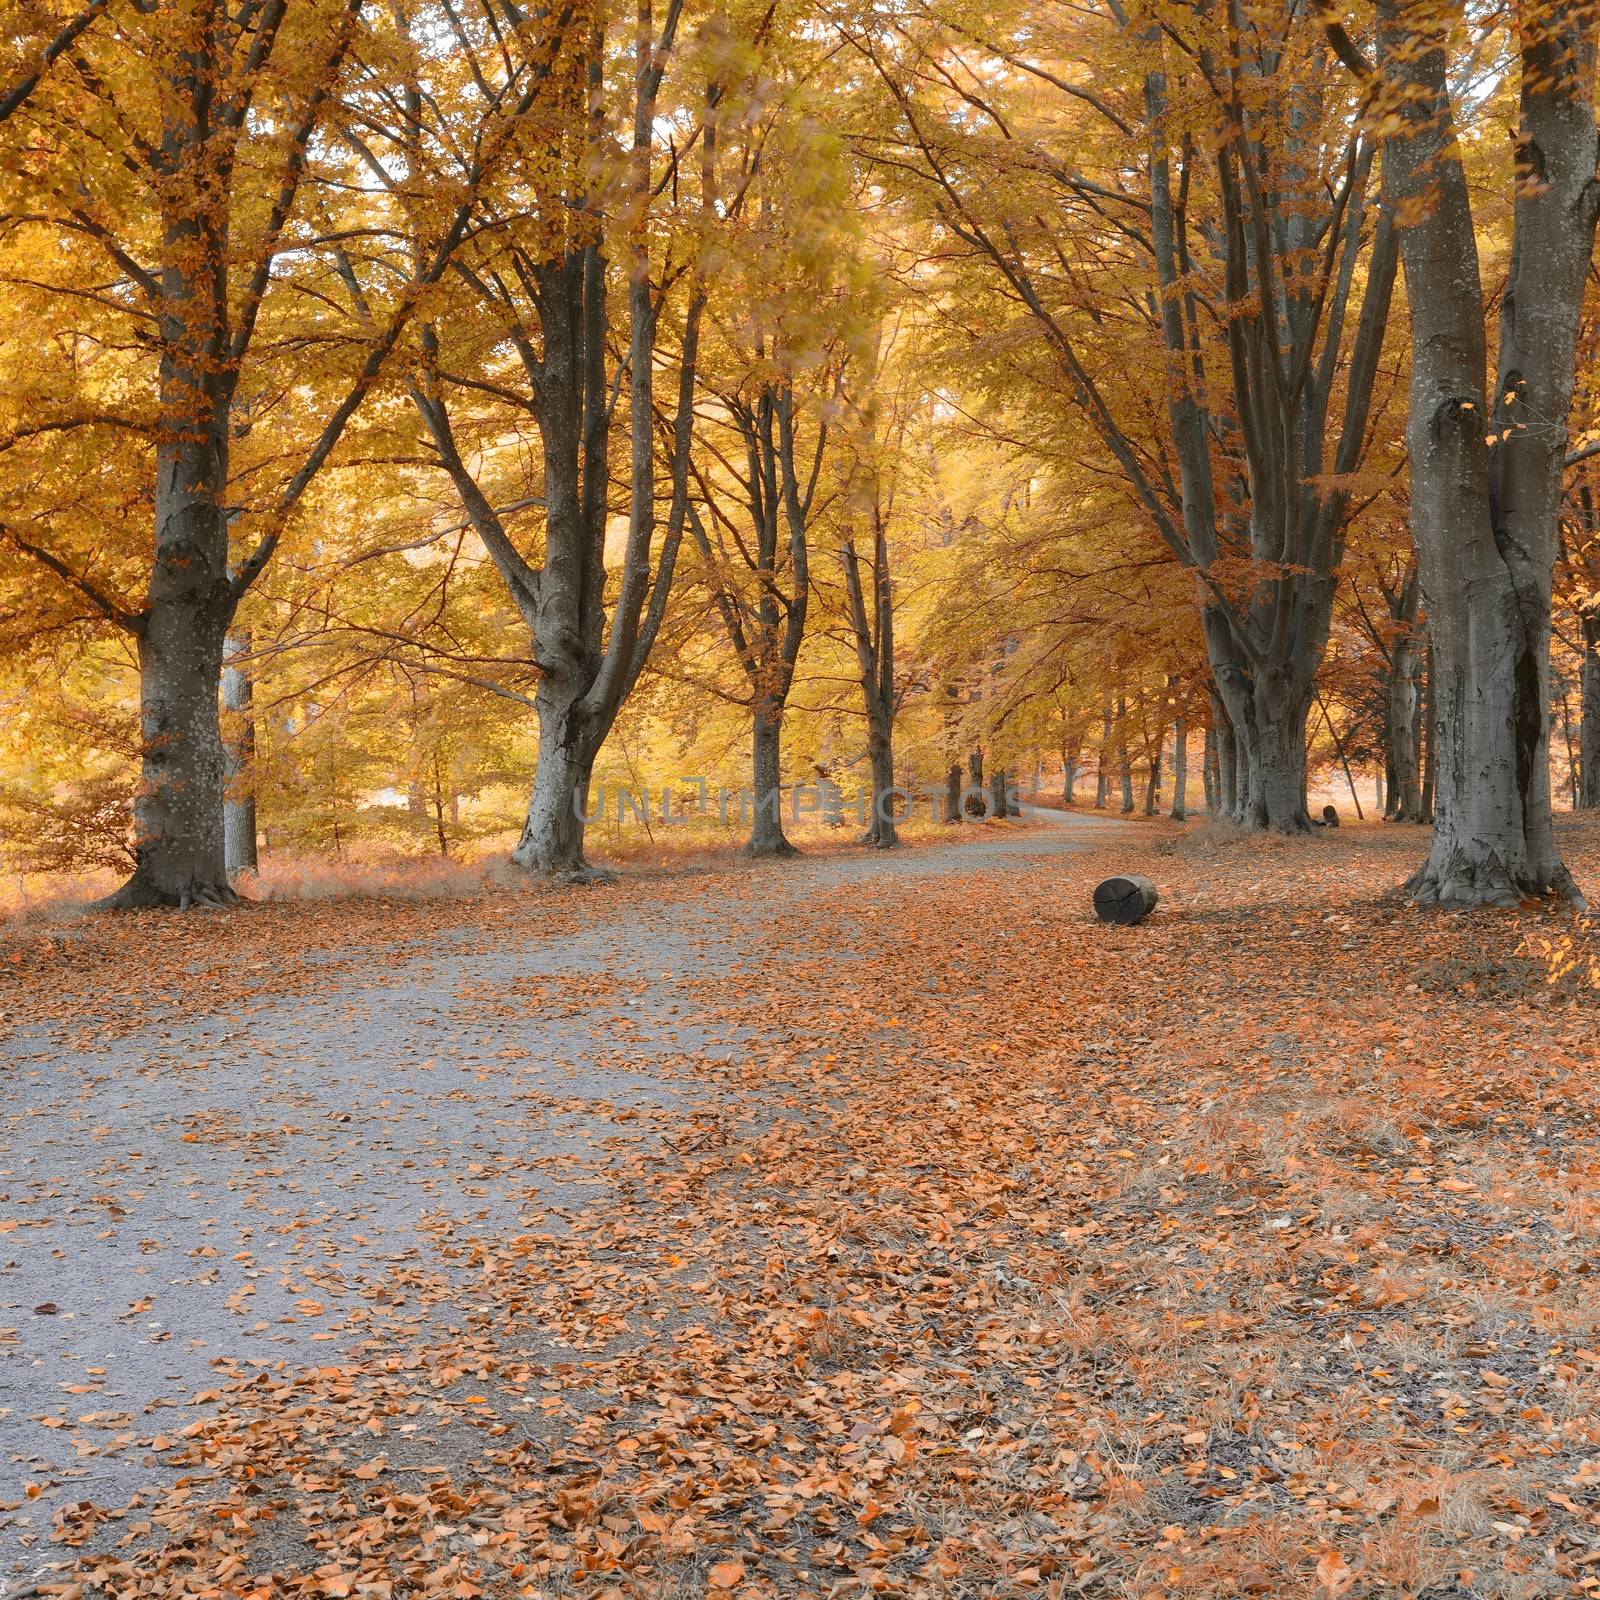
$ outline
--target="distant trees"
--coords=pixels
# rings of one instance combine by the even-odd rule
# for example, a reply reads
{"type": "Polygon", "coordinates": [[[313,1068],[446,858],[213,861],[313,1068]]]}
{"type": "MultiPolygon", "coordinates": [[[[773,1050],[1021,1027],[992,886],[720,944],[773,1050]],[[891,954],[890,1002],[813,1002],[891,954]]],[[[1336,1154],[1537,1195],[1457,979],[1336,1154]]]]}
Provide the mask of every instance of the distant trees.
{"type": "Polygon", "coordinates": [[[1293,14],[1243,28],[1221,17],[1164,7],[1132,18],[1116,3],[1100,14],[1036,12],[1025,5],[1006,18],[1031,39],[1029,58],[1017,58],[1004,30],[934,13],[926,27],[867,20],[844,31],[883,81],[894,115],[864,136],[867,149],[924,204],[932,228],[965,258],[962,283],[983,272],[998,315],[1031,323],[1051,356],[1048,377],[1081,412],[1089,434],[1176,559],[1190,570],[1209,664],[1240,766],[1227,802],[1245,824],[1296,832],[1310,827],[1304,803],[1306,719],[1327,634],[1355,478],[1364,456],[1397,256],[1392,224],[1376,202],[1375,143],[1322,69],[1320,32],[1293,14]],[[1072,63],[1085,57],[1099,64],[1092,80],[1072,63]]]}
{"type": "Polygon", "coordinates": [[[707,591],[744,681],[742,697],[750,712],[752,819],[746,852],[755,857],[793,854],[782,824],[782,732],[812,600],[811,552],[818,523],[837,515],[850,468],[841,421],[843,385],[871,292],[861,279],[848,163],[839,145],[801,110],[808,105],[797,77],[781,93],[771,92],[761,118],[729,133],[730,194],[721,203],[717,273],[708,308],[710,334],[701,364],[699,424],[691,455],[693,482],[687,513],[698,559],[697,580],[707,591]]]}

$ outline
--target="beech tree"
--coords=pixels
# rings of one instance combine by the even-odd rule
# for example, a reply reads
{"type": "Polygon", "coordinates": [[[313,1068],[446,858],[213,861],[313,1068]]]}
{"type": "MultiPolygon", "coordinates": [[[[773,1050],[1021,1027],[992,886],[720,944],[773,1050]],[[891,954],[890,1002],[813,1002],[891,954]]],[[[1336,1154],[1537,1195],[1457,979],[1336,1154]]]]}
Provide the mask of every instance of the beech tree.
{"type": "MultiPolygon", "coordinates": [[[[672,0],[658,25],[649,0],[640,0],[633,33],[627,151],[612,163],[609,107],[599,89],[609,65],[607,27],[597,16],[583,48],[584,77],[567,90],[561,136],[572,152],[552,183],[542,174],[525,178],[504,200],[495,228],[459,264],[477,326],[494,329],[494,340],[476,339],[480,371],[457,373],[449,364],[451,350],[432,323],[423,332],[421,363],[411,393],[434,450],[531,634],[537,668],[538,757],[524,825],[511,859],[527,869],[581,880],[605,876],[584,857],[584,828],[592,766],[622,704],[637,682],[663,620],[687,517],[697,353],[706,300],[708,235],[718,209],[718,126],[733,65],[724,21],[713,15],[702,34],[706,86],[696,111],[672,108],[686,147],[699,147],[699,219],[683,242],[669,236],[662,259],[652,253],[662,81],[683,21],[683,0],[672,0]],[[457,432],[460,408],[483,394],[532,420],[542,460],[543,559],[523,555],[485,484],[492,457],[471,458],[457,432]],[[666,296],[681,284],[684,302],[676,354],[676,398],[666,423],[668,503],[659,549],[655,381],[666,296]],[[627,529],[615,594],[609,597],[606,564],[613,397],[621,392],[628,445],[625,498],[627,529]],[[607,342],[614,283],[613,251],[621,257],[627,334],[623,358],[614,365],[607,342]]],[[[674,175],[682,151],[669,152],[674,175]]]]}
{"type": "MultiPolygon", "coordinates": [[[[1406,886],[1423,903],[1513,905],[1530,893],[1582,898],[1558,853],[1551,812],[1548,711],[1552,580],[1583,295],[1600,205],[1594,96],[1596,16],[1587,4],[1535,0],[1515,7],[1518,106],[1509,276],[1501,297],[1493,392],[1486,389],[1489,310],[1482,283],[1473,202],[1461,160],[1457,91],[1449,74],[1449,45],[1461,8],[1428,0],[1383,0],[1375,98],[1386,137],[1387,174],[1398,219],[1413,351],[1408,429],[1412,516],[1435,665],[1431,675],[1437,758],[1434,837],[1428,859],[1406,886]]],[[[1329,31],[1346,64],[1365,79],[1374,72],[1335,21],[1329,31]]]]}
{"type": "Polygon", "coordinates": [[[813,104],[790,87],[763,117],[729,142],[728,161],[736,177],[718,236],[718,268],[707,317],[713,335],[702,357],[702,401],[691,463],[695,489],[687,508],[702,580],[737,660],[751,717],[753,816],[746,852],[753,856],[793,854],[781,819],[782,727],[811,605],[810,551],[814,527],[841,493],[837,417],[862,286],[846,164],[837,143],[812,120],[813,104]]]}
{"type": "Polygon", "coordinates": [[[1328,85],[1318,32],[1302,14],[1252,20],[1158,4],[1129,13],[1113,0],[1102,10],[1056,19],[1024,10],[1028,57],[963,9],[846,33],[877,70],[896,113],[889,130],[861,135],[887,171],[916,179],[935,224],[993,277],[1002,302],[1041,333],[1066,392],[1172,552],[1193,574],[1208,660],[1244,778],[1229,797],[1241,822],[1288,831],[1305,830],[1305,729],[1362,460],[1397,257],[1393,226],[1376,204],[1375,141],[1353,117],[1353,98],[1328,85]],[[1152,437],[1149,393],[1127,394],[1131,340],[1160,352],[1165,425],[1152,437]],[[1092,86],[1072,63],[1085,55],[1109,68],[1092,86]]]}
{"type": "Polygon", "coordinates": [[[721,403],[740,441],[746,459],[742,468],[724,461],[724,469],[734,481],[748,521],[748,535],[722,507],[720,496],[702,491],[704,514],[692,500],[687,512],[715,604],[747,682],[751,715],[753,818],[745,853],[755,856],[795,854],[784,832],[781,817],[781,735],[784,712],[804,636],[810,597],[809,547],[810,525],[828,432],[827,418],[819,418],[810,468],[796,461],[795,395],[791,380],[761,381],[752,396],[728,395],[721,403]]]}
{"type": "Polygon", "coordinates": [[[1576,805],[1584,810],[1600,807],[1600,506],[1596,505],[1593,488],[1587,478],[1580,478],[1570,499],[1571,510],[1566,531],[1564,558],[1565,593],[1570,615],[1576,623],[1576,636],[1572,641],[1579,681],[1580,721],[1576,805]]]}

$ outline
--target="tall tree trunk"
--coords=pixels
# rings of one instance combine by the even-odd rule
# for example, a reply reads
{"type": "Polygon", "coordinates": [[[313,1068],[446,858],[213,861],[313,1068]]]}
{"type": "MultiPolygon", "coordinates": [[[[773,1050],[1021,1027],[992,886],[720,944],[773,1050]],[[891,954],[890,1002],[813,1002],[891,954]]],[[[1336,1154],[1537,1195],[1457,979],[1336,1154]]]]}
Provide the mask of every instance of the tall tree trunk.
{"type": "Polygon", "coordinates": [[[1162,771],[1162,755],[1165,735],[1163,731],[1154,742],[1151,751],[1144,803],[1144,814],[1149,818],[1157,814],[1162,771]]]}
{"type": "Polygon", "coordinates": [[[1564,680],[1559,680],[1563,736],[1568,762],[1568,784],[1570,805],[1573,810],[1578,809],[1578,790],[1580,781],[1579,760],[1574,740],[1569,691],[1564,680]]]}
{"type": "Polygon", "coordinates": [[[442,764],[437,746],[435,746],[432,762],[433,788],[433,805],[436,839],[441,857],[448,857],[450,852],[445,822],[445,801],[442,764]]]}
{"type": "Polygon", "coordinates": [[[1424,673],[1422,686],[1421,745],[1420,763],[1422,807],[1420,821],[1431,824],[1434,819],[1436,784],[1437,750],[1436,721],[1434,702],[1434,681],[1435,657],[1431,638],[1423,655],[1424,673]]]}
{"type": "Polygon", "coordinates": [[[896,706],[893,605],[887,536],[880,502],[873,502],[873,547],[866,585],[862,580],[862,563],[852,540],[846,541],[841,554],[845,580],[850,626],[854,639],[867,724],[873,789],[866,843],[890,849],[899,843],[893,808],[894,773],[892,740],[896,706]]]}
{"type": "Polygon", "coordinates": [[[1419,208],[1400,233],[1413,337],[1410,410],[1411,513],[1435,659],[1431,680],[1437,748],[1434,838],[1428,858],[1406,887],[1423,904],[1516,906],[1525,894],[1559,893],[1582,900],[1556,850],[1550,795],[1548,717],[1551,582],[1580,313],[1597,215],[1594,15],[1587,7],[1558,4],[1521,34],[1520,108],[1510,270],[1499,317],[1500,347],[1493,403],[1484,390],[1486,320],[1470,195],[1459,155],[1446,55],[1448,17],[1404,0],[1386,0],[1380,14],[1392,71],[1404,91],[1398,125],[1385,155],[1398,204],[1419,208]]]}
{"type": "Polygon", "coordinates": [[[584,721],[582,690],[560,675],[548,674],[540,680],[535,696],[539,727],[539,742],[533,783],[522,833],[510,859],[517,865],[533,871],[585,881],[605,875],[590,867],[583,852],[593,754],[584,721]]]}
{"type": "Polygon", "coordinates": [[[1244,796],[1240,794],[1240,775],[1239,744],[1230,718],[1225,711],[1215,724],[1218,764],[1220,815],[1230,821],[1239,821],[1244,796]]]}
{"type": "Polygon", "coordinates": [[[1255,713],[1242,746],[1249,789],[1245,818],[1251,827],[1293,833],[1311,829],[1305,803],[1306,775],[1306,726],[1310,702],[1301,696],[1297,684],[1261,674],[1255,684],[1255,713]]]}
{"type": "Polygon", "coordinates": [[[782,824],[781,779],[781,709],[765,702],[756,706],[752,721],[752,774],[754,801],[751,833],[743,852],[750,857],[785,857],[800,853],[786,837],[782,824]]]}
{"type": "MultiPolygon", "coordinates": [[[[249,668],[229,659],[222,670],[221,687],[226,724],[224,728],[225,798],[223,821],[225,862],[230,881],[240,872],[255,872],[258,867],[255,771],[255,728],[253,714],[253,684],[249,668]]],[[[224,645],[229,658],[248,655],[251,645],[250,631],[241,629],[228,636],[224,645]]]]}
{"type": "Polygon", "coordinates": [[[1061,752],[1063,779],[1063,804],[1067,807],[1075,806],[1075,793],[1079,772],[1079,747],[1075,745],[1063,745],[1061,752]]]}
{"type": "Polygon", "coordinates": [[[1393,665],[1387,681],[1385,765],[1390,775],[1388,801],[1383,813],[1387,820],[1414,822],[1422,820],[1422,805],[1419,738],[1421,652],[1417,638],[1397,638],[1393,647],[1393,665]]]}
{"type": "Polygon", "coordinates": [[[869,731],[869,757],[873,790],[867,830],[863,842],[884,849],[895,848],[899,842],[892,798],[894,783],[892,736],[890,729],[875,723],[869,731]]]}
{"type": "Polygon", "coordinates": [[[1205,732],[1203,746],[1202,772],[1205,808],[1208,815],[1215,816],[1219,813],[1221,803],[1218,740],[1215,725],[1207,725],[1205,732]]]}
{"type": "Polygon", "coordinates": [[[958,764],[953,764],[948,767],[945,778],[944,821],[953,823],[962,822],[961,794],[963,785],[962,778],[962,767],[958,764]]]}
{"type": "MultiPolygon", "coordinates": [[[[228,883],[223,814],[225,764],[218,701],[225,638],[234,608],[227,562],[228,534],[222,503],[227,474],[225,430],[217,428],[200,437],[168,437],[159,444],[155,500],[156,544],[147,609],[137,636],[140,677],[141,779],[134,805],[135,869],[131,879],[106,902],[119,907],[229,903],[234,897],[228,883]]],[[[182,389],[190,376],[173,372],[165,387],[182,389]]]]}
{"type": "Polygon", "coordinates": [[[1170,816],[1176,820],[1184,820],[1186,816],[1187,780],[1188,775],[1187,756],[1188,729],[1186,717],[1178,716],[1174,726],[1173,769],[1173,794],[1170,816]]]}
{"type": "Polygon", "coordinates": [[[750,471],[743,487],[753,538],[733,544],[750,573],[739,583],[732,582],[732,564],[720,558],[699,511],[690,502],[689,519],[724,626],[750,684],[755,808],[745,853],[750,856],[786,856],[799,853],[784,834],[781,817],[780,745],[782,721],[804,633],[809,601],[808,521],[828,432],[825,419],[819,419],[815,456],[803,490],[796,468],[793,390],[788,384],[769,380],[752,398],[742,395],[722,396],[722,404],[744,448],[750,471]],[[754,604],[747,597],[754,584],[754,604]]]}
{"type": "Polygon", "coordinates": [[[1134,811],[1134,798],[1132,778],[1132,767],[1127,740],[1126,725],[1127,709],[1125,700],[1119,699],[1117,706],[1117,718],[1120,731],[1117,753],[1121,798],[1121,810],[1126,816],[1134,811]]]}
{"type": "Polygon", "coordinates": [[[992,770],[990,781],[990,814],[1003,820],[1009,812],[1008,785],[1005,770],[997,764],[992,770]]]}
{"type": "Polygon", "coordinates": [[[1583,649],[1580,680],[1580,713],[1578,806],[1584,809],[1600,807],[1600,609],[1585,609],[1581,616],[1582,643],[1583,649]]]}
{"type": "Polygon", "coordinates": [[[1375,813],[1385,820],[1396,820],[1390,808],[1398,805],[1399,789],[1395,765],[1395,745],[1391,701],[1394,690],[1393,674],[1386,669],[1381,678],[1381,687],[1384,710],[1382,733],[1382,754],[1375,768],[1375,813]]]}

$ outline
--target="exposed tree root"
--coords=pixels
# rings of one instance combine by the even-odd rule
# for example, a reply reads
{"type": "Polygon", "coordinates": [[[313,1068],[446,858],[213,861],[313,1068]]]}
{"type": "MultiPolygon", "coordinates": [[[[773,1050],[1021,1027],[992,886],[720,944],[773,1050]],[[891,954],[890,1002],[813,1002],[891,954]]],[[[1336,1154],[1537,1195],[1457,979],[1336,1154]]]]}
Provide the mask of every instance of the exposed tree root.
{"type": "Polygon", "coordinates": [[[1494,906],[1513,910],[1529,899],[1560,897],[1579,909],[1587,909],[1587,903],[1568,869],[1560,862],[1547,878],[1514,871],[1496,850],[1481,856],[1456,846],[1438,863],[1432,856],[1405,884],[1402,891],[1422,905],[1455,908],[1494,906]]]}
{"type": "Polygon", "coordinates": [[[751,859],[786,859],[800,856],[802,852],[785,836],[780,834],[776,840],[748,841],[743,848],[743,855],[751,859]]]}
{"type": "Polygon", "coordinates": [[[1530,892],[1515,876],[1496,851],[1482,857],[1470,855],[1458,847],[1437,864],[1432,857],[1405,883],[1403,891],[1421,905],[1454,908],[1492,905],[1514,910],[1530,892]]]}
{"type": "Polygon", "coordinates": [[[248,903],[226,882],[189,885],[180,890],[168,890],[157,887],[137,872],[116,891],[93,904],[93,910],[174,909],[182,911],[193,909],[229,909],[248,903]]]}

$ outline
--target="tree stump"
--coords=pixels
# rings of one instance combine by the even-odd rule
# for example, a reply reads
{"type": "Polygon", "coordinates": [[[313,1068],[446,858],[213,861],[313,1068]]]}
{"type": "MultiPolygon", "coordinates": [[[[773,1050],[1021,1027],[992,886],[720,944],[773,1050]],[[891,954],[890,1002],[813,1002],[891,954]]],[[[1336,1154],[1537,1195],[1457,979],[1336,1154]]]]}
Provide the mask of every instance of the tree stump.
{"type": "Polygon", "coordinates": [[[1109,878],[1096,887],[1093,898],[1095,912],[1100,921],[1122,926],[1132,926],[1141,922],[1154,908],[1158,899],[1157,889],[1149,879],[1138,875],[1126,875],[1109,878]]]}

